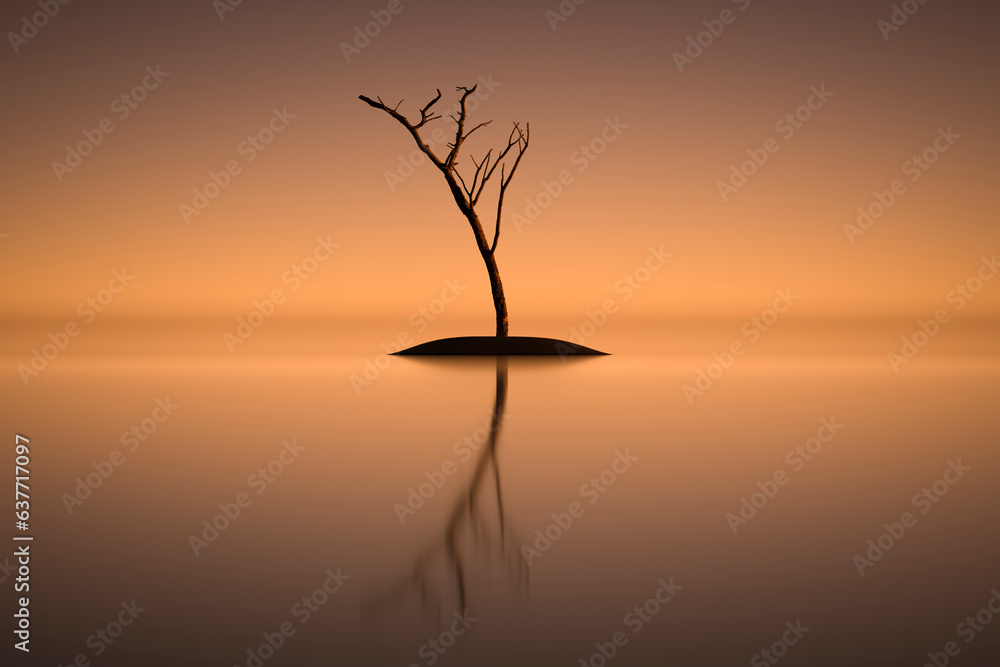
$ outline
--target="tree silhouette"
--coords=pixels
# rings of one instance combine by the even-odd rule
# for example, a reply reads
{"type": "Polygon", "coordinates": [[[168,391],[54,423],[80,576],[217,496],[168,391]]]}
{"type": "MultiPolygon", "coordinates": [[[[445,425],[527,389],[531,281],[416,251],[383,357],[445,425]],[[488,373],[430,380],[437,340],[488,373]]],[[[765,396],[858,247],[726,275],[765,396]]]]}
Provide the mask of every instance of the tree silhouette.
{"type": "Polygon", "coordinates": [[[477,85],[470,88],[460,86],[455,89],[461,92],[458,115],[449,117],[456,122],[455,138],[448,146],[451,151],[442,159],[436,156],[420,135],[420,131],[427,123],[442,117],[430,110],[441,99],[441,92],[438,88],[436,97],[421,109],[419,122],[413,124],[397,110],[402,101],[390,109],[379,97],[374,100],[362,95],[358,98],[373,107],[385,111],[407,129],[419,148],[442,173],[460,210],[472,227],[480,253],[488,271],[496,314],[496,337],[506,337],[509,329],[507,307],[495,255],[500,233],[503,201],[506,190],[528,145],[529,125],[522,131],[518,123],[514,123],[506,146],[495,157],[491,148],[479,163],[472,157],[475,169],[470,186],[458,170],[458,153],[464,141],[474,132],[493,121],[482,122],[466,132],[466,99],[475,92],[477,85]],[[495,228],[492,244],[488,242],[476,207],[484,189],[499,165],[501,169],[495,228]],[[510,172],[506,173],[506,159],[514,148],[516,153],[510,172]]]}

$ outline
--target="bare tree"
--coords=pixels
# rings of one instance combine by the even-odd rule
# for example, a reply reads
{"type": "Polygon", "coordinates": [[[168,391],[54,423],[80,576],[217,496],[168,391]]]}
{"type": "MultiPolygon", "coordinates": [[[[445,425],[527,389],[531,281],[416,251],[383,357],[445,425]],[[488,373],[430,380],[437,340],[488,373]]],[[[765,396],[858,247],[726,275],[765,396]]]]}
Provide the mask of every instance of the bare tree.
{"type": "Polygon", "coordinates": [[[457,116],[450,116],[456,123],[455,139],[447,145],[451,150],[443,159],[438,157],[424,141],[419,132],[427,123],[442,117],[430,110],[441,99],[441,92],[438,88],[436,97],[420,110],[420,120],[414,124],[396,110],[402,102],[390,108],[379,98],[373,100],[363,95],[359,96],[362,101],[389,114],[408,130],[419,148],[442,173],[460,210],[470,223],[481,255],[488,271],[496,314],[496,337],[507,337],[509,328],[506,302],[495,256],[500,233],[503,201],[506,190],[528,145],[529,125],[522,131],[518,123],[514,123],[507,145],[494,157],[492,148],[479,162],[472,158],[475,170],[469,186],[458,170],[458,153],[464,141],[474,132],[493,121],[482,122],[466,132],[466,99],[475,92],[477,85],[471,88],[457,87],[461,94],[457,116]],[[495,228],[492,243],[488,241],[476,208],[483,190],[499,165],[501,169],[495,228]],[[510,172],[506,172],[505,160],[514,148],[516,152],[510,172]]]}

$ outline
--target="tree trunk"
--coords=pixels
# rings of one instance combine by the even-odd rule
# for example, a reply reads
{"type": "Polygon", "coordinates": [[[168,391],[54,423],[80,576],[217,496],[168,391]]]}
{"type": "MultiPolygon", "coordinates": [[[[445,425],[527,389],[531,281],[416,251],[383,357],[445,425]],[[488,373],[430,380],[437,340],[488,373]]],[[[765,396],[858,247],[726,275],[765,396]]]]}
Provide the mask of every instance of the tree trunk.
{"type": "Polygon", "coordinates": [[[502,284],[494,254],[487,248],[483,256],[489,276],[496,315],[496,337],[504,337],[508,336],[508,315],[506,302],[502,284]]]}
{"type": "MultiPolygon", "coordinates": [[[[466,206],[458,199],[459,195],[456,192],[456,199],[459,203],[472,228],[482,257],[485,263],[488,272],[496,315],[496,337],[507,337],[509,332],[507,305],[494,252],[486,238],[482,225],[477,215],[470,207],[466,206]]],[[[453,187],[453,192],[457,189],[453,187]]]]}

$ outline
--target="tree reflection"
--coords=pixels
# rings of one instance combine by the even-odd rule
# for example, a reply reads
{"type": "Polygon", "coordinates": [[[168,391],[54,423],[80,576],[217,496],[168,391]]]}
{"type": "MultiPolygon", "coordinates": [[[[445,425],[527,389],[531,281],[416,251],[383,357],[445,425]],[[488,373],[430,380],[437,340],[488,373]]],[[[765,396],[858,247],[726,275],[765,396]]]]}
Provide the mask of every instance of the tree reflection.
{"type": "Polygon", "coordinates": [[[386,609],[402,606],[408,599],[417,598],[423,611],[447,614],[468,608],[470,565],[481,559],[492,565],[497,556],[509,580],[528,589],[528,568],[520,554],[505,518],[500,471],[497,458],[497,452],[505,414],[508,382],[508,358],[500,355],[496,359],[496,390],[487,443],[478,453],[471,476],[456,498],[449,512],[440,538],[418,553],[411,569],[390,583],[386,592],[375,595],[362,611],[381,615],[386,609]],[[456,601],[448,605],[447,600],[453,595],[456,601]],[[491,500],[497,505],[494,515],[491,500]]]}

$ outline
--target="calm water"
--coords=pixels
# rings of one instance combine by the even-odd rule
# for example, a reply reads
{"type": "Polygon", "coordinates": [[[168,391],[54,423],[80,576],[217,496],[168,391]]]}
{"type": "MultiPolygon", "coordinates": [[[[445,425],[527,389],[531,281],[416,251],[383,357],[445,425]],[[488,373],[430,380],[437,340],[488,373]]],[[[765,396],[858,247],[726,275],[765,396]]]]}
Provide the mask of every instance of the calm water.
{"type": "MultiPolygon", "coordinates": [[[[269,665],[672,665],[772,664],[760,651],[787,665],[922,665],[953,641],[951,665],[983,666],[1000,654],[1000,626],[986,606],[1000,585],[999,361],[994,357],[928,357],[893,374],[883,356],[742,358],[690,405],[681,390],[707,362],[704,358],[620,356],[575,361],[448,362],[397,358],[359,393],[348,379],[365,368],[362,357],[77,357],[60,358],[27,388],[10,372],[2,384],[8,437],[27,434],[33,447],[32,656],[41,664],[68,665],[82,653],[96,665],[168,664],[269,665]]],[[[11,610],[10,579],[2,603],[11,610]]]]}

